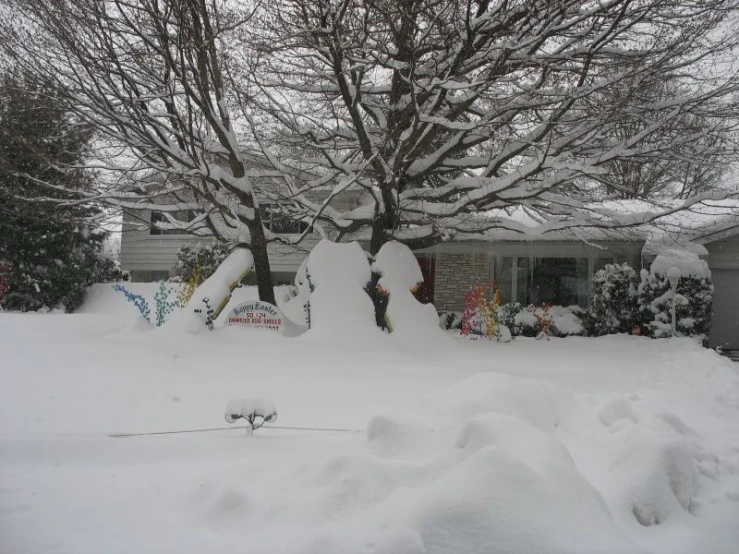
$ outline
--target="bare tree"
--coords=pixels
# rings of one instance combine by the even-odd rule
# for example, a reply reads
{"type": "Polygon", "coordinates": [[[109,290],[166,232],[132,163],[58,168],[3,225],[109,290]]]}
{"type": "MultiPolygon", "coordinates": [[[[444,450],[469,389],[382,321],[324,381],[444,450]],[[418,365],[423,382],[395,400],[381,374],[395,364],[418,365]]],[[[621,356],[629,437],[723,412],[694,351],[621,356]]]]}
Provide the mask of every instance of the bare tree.
{"type": "Polygon", "coordinates": [[[65,93],[63,100],[81,120],[97,129],[100,154],[94,162],[95,167],[114,177],[110,186],[94,195],[96,199],[130,210],[150,210],[163,214],[156,225],[164,229],[178,228],[192,233],[213,236],[230,244],[249,248],[253,254],[260,299],[275,303],[266,243],[277,238],[262,225],[256,180],[279,179],[279,175],[257,169],[245,155],[232,114],[235,108],[227,75],[229,42],[253,14],[248,9],[212,0],[12,0],[2,19],[3,44],[5,52],[30,73],[60,84],[65,93]]]}
{"type": "MultiPolygon", "coordinates": [[[[521,208],[540,223],[536,233],[595,226],[616,227],[643,223],[666,214],[660,208],[624,218],[599,202],[612,197],[597,183],[621,164],[650,162],[659,171],[662,156],[688,156],[692,161],[716,149],[712,140],[735,130],[738,76],[733,59],[739,36],[726,23],[739,4],[734,0],[562,0],[557,2],[522,0],[286,0],[269,5],[253,22],[252,35],[260,37],[248,62],[259,68],[245,93],[261,108],[250,117],[255,131],[270,130],[261,142],[274,166],[282,170],[309,162],[318,176],[313,182],[292,186],[291,195],[315,216],[350,234],[369,226],[372,253],[391,237],[416,246],[499,227],[527,233],[527,228],[505,214],[508,208],[521,208]],[[348,186],[362,190],[367,202],[361,209],[337,211],[324,202],[313,202],[305,191],[330,183],[337,189],[348,186]],[[658,81],[664,76],[680,79],[680,93],[646,103],[638,93],[646,81],[658,81]],[[309,158],[291,157],[295,145],[309,158]],[[479,216],[495,209],[496,218],[479,216]],[[280,130],[264,124],[269,118],[280,130]],[[700,128],[685,123],[701,120],[700,128]]],[[[724,198],[731,192],[691,191],[677,210],[709,198],[724,198]]]]}
{"type": "Polygon", "coordinates": [[[677,198],[688,199],[701,193],[720,190],[726,186],[724,179],[730,167],[737,159],[736,114],[723,112],[716,103],[708,103],[676,116],[669,121],[662,122],[663,113],[653,107],[666,102],[670,103],[676,98],[689,98],[693,95],[678,75],[660,74],[648,75],[638,81],[638,87],[617,85],[585,99],[587,117],[599,118],[602,123],[599,141],[615,143],[624,142],[655,125],[659,125],[659,132],[649,133],[641,142],[639,150],[626,156],[614,158],[603,165],[604,173],[592,175],[591,179],[603,185],[606,195],[620,199],[642,199],[677,198]]]}

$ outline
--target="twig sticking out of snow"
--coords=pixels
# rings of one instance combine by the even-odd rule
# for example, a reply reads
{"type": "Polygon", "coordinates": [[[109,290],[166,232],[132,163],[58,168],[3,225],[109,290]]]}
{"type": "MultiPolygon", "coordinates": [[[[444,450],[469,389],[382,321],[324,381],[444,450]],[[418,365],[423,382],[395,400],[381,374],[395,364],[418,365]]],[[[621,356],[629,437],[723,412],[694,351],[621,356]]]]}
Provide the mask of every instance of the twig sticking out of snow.
{"type": "Polygon", "coordinates": [[[247,399],[235,399],[228,402],[224,415],[225,418],[228,423],[233,423],[239,419],[245,419],[248,423],[247,433],[251,435],[254,431],[262,426],[266,423],[274,422],[277,418],[277,413],[276,408],[273,402],[264,398],[249,398],[247,399]]]}

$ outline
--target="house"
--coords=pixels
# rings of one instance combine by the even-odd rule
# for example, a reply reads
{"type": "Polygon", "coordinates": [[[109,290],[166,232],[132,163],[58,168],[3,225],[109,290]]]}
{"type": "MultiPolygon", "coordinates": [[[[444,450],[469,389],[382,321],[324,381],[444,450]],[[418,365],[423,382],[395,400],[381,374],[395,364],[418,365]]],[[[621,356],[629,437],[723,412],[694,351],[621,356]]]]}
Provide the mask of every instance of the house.
{"type": "Polygon", "coordinates": [[[627,262],[638,268],[644,240],[609,240],[585,241],[559,236],[537,240],[522,240],[513,234],[501,233],[499,238],[492,241],[467,241],[441,244],[421,253],[433,259],[433,301],[438,311],[462,310],[465,292],[477,283],[495,281],[503,303],[514,301],[524,304],[578,305],[586,308],[589,302],[591,280],[595,272],[609,263],[627,262]]]}
{"type": "Polygon", "coordinates": [[[711,326],[710,347],[719,347],[725,350],[739,352],[739,218],[734,218],[706,228],[692,240],[704,246],[708,253],[707,259],[712,275],[714,287],[713,310],[711,326]]]}
{"type": "MultiPolygon", "coordinates": [[[[177,260],[177,252],[184,246],[196,247],[213,244],[215,239],[208,237],[196,237],[177,229],[163,230],[148,226],[158,215],[146,209],[135,213],[128,211],[123,214],[120,257],[121,267],[130,273],[132,282],[146,282],[164,279],[172,275],[172,270],[177,260]]],[[[273,242],[267,247],[276,285],[292,283],[296,271],[309,251],[318,241],[318,236],[311,235],[304,240],[299,247],[290,247],[273,242]]],[[[265,222],[266,227],[271,230],[281,224],[269,217],[265,222]]],[[[291,234],[289,229],[279,228],[285,234],[291,234]]]]}
{"type": "MultiPolygon", "coordinates": [[[[465,293],[475,284],[495,281],[503,303],[515,301],[525,304],[577,305],[588,307],[592,275],[607,264],[625,262],[635,269],[645,268],[660,249],[678,246],[692,249],[706,258],[713,275],[715,290],[711,346],[739,351],[739,221],[735,218],[708,218],[686,232],[683,226],[677,236],[657,232],[661,239],[655,241],[653,229],[624,230],[563,231],[533,238],[506,230],[493,231],[483,237],[444,243],[415,252],[426,281],[417,297],[425,302],[432,302],[438,311],[459,311],[463,310],[465,293]]],[[[151,221],[152,213],[125,214],[121,244],[121,266],[131,272],[132,281],[153,281],[170,275],[180,247],[209,243],[212,239],[184,235],[179,231],[161,231],[144,224],[151,221]]],[[[272,242],[268,248],[275,284],[289,284],[309,251],[318,241],[317,235],[310,235],[296,248],[272,242]]],[[[265,219],[265,225],[275,232],[289,235],[302,231],[279,218],[279,212],[265,219]]],[[[350,208],[356,197],[347,196],[338,200],[350,208]]]]}
{"type": "MultiPolygon", "coordinates": [[[[537,240],[521,240],[520,235],[502,230],[496,237],[442,244],[416,252],[426,280],[422,294],[423,301],[433,302],[439,311],[461,310],[464,303],[464,294],[474,284],[493,280],[499,285],[502,300],[539,304],[546,302],[553,304],[587,306],[592,275],[607,263],[624,262],[638,268],[644,241],[604,235],[587,242],[566,234],[555,235],[537,240]]],[[[178,230],[164,231],[149,227],[146,223],[151,221],[152,212],[142,211],[135,214],[124,213],[121,247],[121,266],[130,273],[132,281],[152,281],[168,277],[171,273],[180,247],[210,244],[213,239],[186,235],[178,230]]],[[[275,243],[269,244],[268,251],[276,285],[291,283],[301,263],[318,240],[317,235],[310,235],[297,248],[275,243]]],[[[271,230],[289,235],[291,230],[277,219],[268,219],[264,224],[271,230]]]]}

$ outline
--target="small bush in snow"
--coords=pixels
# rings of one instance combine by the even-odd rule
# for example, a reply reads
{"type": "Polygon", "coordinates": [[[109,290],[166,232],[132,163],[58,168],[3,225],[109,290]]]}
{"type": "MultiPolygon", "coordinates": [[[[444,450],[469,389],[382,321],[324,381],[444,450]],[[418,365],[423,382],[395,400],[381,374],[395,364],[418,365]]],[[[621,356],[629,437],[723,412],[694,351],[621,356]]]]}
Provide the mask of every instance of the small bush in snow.
{"type": "Polygon", "coordinates": [[[271,423],[277,420],[277,412],[274,404],[269,400],[262,398],[251,398],[249,399],[238,399],[229,401],[224,413],[224,417],[228,423],[233,423],[240,419],[244,419],[248,424],[247,433],[251,434],[266,423],[271,423]]]}
{"type": "Polygon", "coordinates": [[[538,308],[533,306],[523,309],[513,317],[514,324],[513,328],[517,334],[528,337],[562,337],[582,334],[584,330],[582,325],[583,309],[575,305],[567,307],[546,305],[538,308]],[[541,334],[546,330],[546,335],[541,334]]]}
{"type": "MultiPolygon", "coordinates": [[[[194,247],[184,246],[178,251],[177,258],[173,271],[176,278],[183,283],[195,282],[197,286],[213,275],[220,265],[230,253],[229,247],[221,242],[212,245],[198,246],[194,247]]],[[[241,281],[241,285],[256,285],[256,273],[251,271],[241,281]]]]}
{"type": "Polygon", "coordinates": [[[522,329],[521,324],[516,321],[516,316],[524,310],[523,306],[518,302],[514,301],[501,306],[498,311],[498,320],[500,324],[506,326],[511,332],[512,336],[520,336],[522,333],[522,329]]]}
{"type": "Polygon", "coordinates": [[[462,313],[457,311],[447,311],[439,313],[439,324],[442,329],[447,330],[461,330],[462,324],[462,313]]]}
{"type": "Polygon", "coordinates": [[[99,255],[96,261],[94,280],[99,283],[111,283],[119,281],[129,281],[129,273],[121,269],[119,261],[104,255],[99,255]]]}
{"type": "Polygon", "coordinates": [[[193,247],[187,246],[181,247],[177,254],[177,260],[173,269],[173,273],[182,282],[187,283],[195,279],[197,286],[213,274],[229,253],[229,249],[225,244],[217,243],[212,245],[198,246],[193,247]]]}
{"type": "Polygon", "coordinates": [[[640,322],[638,298],[637,292],[639,281],[636,273],[627,263],[621,264],[609,264],[603,269],[598,271],[593,278],[590,305],[583,322],[586,332],[592,336],[599,336],[615,333],[629,333],[633,325],[640,322]]]}

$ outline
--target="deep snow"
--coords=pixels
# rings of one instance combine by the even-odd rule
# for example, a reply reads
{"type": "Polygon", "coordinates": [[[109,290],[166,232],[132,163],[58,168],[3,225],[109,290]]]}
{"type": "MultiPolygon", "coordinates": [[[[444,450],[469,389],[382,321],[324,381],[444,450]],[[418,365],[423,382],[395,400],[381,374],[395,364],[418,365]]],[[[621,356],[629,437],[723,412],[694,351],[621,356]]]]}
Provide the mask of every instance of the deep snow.
{"type": "MultiPolygon", "coordinates": [[[[143,330],[123,296],[98,286],[79,315],[0,313],[0,553],[141,553],[186,552],[414,553],[575,552],[736,553],[739,539],[739,366],[685,339],[655,341],[640,337],[567,338],[544,341],[520,338],[510,343],[456,340],[423,341],[422,347],[375,332],[363,342],[342,343],[340,331],[291,339],[268,331],[231,327],[195,335],[143,330]],[[223,427],[223,406],[234,397],[265,397],[279,407],[280,419],[247,438],[245,429],[110,439],[111,433],[223,427]],[[278,430],[277,426],[361,430],[357,432],[278,430]]],[[[254,292],[237,288],[233,302],[247,299],[254,292]]],[[[147,286],[129,285],[141,294],[147,286]]]]}

